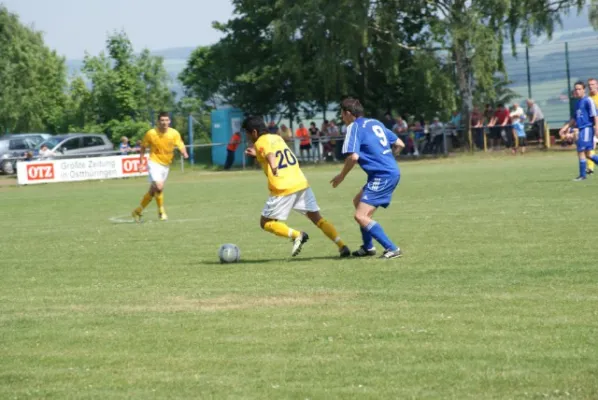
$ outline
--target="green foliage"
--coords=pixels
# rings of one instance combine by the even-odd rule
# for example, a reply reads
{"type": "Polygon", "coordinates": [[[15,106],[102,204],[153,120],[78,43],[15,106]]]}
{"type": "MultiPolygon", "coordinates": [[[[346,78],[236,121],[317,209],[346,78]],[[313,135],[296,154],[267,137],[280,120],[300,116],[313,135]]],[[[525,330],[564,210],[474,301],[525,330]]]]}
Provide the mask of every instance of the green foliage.
{"type": "Polygon", "coordinates": [[[136,121],[126,116],[123,120],[112,120],[102,125],[103,130],[110,138],[114,144],[118,144],[123,136],[129,139],[130,143],[134,143],[138,140],[142,139],[144,134],[152,127],[150,123],[145,121],[136,121]]]}
{"type": "Polygon", "coordinates": [[[41,33],[21,24],[17,16],[11,13],[0,4],[0,131],[5,132],[49,131],[54,132],[60,130],[61,118],[65,103],[66,72],[64,59],[45,46],[41,33]]]}

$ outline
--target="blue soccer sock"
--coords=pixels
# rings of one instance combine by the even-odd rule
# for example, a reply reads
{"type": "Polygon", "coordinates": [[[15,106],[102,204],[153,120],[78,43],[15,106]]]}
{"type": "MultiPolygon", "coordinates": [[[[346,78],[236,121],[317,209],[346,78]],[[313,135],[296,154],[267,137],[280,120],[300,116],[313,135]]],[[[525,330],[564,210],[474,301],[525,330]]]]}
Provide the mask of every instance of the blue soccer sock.
{"type": "Polygon", "coordinates": [[[367,250],[369,250],[373,248],[374,247],[373,243],[373,239],[371,233],[365,228],[361,227],[360,229],[361,231],[363,243],[363,247],[367,250]]]}
{"type": "Polygon", "coordinates": [[[587,163],[586,159],[580,159],[579,161],[580,177],[584,178],[586,177],[587,163]]]}
{"type": "Polygon", "coordinates": [[[595,154],[590,157],[590,158],[594,163],[598,165],[598,155],[595,154]]]}
{"type": "Polygon", "coordinates": [[[365,228],[371,235],[375,239],[382,245],[385,250],[391,250],[393,251],[399,249],[386,235],[383,229],[377,222],[372,220],[365,228]]]}

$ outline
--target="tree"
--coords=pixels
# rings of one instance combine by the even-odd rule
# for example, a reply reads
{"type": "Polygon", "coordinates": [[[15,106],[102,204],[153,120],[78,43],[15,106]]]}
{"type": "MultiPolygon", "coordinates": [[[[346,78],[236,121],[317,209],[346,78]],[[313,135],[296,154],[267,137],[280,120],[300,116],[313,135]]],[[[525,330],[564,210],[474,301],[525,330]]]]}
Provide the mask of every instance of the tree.
{"type": "Polygon", "coordinates": [[[153,110],[170,109],[174,106],[174,96],[168,86],[168,75],[164,67],[162,58],[151,56],[148,50],[143,50],[140,55],[135,55],[131,42],[123,31],[110,35],[107,40],[107,54],[103,52],[98,56],[93,57],[89,55],[85,55],[83,71],[91,83],[91,106],[99,123],[106,123],[113,120],[123,121],[128,118],[148,120],[153,110]]]}
{"type": "Polygon", "coordinates": [[[508,38],[515,53],[516,35],[520,35],[522,42],[528,43],[532,35],[547,33],[550,37],[556,24],[560,23],[560,14],[574,7],[582,7],[584,0],[529,0],[518,2],[505,2],[490,0],[438,0],[428,2],[430,27],[435,39],[435,43],[448,50],[455,65],[456,79],[466,131],[470,130],[470,115],[472,108],[474,86],[477,90],[492,91],[495,73],[505,70],[502,61],[502,52],[504,40],[508,38]]]}
{"type": "Polygon", "coordinates": [[[66,72],[64,60],[46,46],[40,33],[22,25],[16,15],[8,12],[6,8],[0,5],[0,83],[0,131],[5,132],[49,131],[54,133],[60,129],[60,122],[65,100],[64,90],[66,86],[66,72]]]}

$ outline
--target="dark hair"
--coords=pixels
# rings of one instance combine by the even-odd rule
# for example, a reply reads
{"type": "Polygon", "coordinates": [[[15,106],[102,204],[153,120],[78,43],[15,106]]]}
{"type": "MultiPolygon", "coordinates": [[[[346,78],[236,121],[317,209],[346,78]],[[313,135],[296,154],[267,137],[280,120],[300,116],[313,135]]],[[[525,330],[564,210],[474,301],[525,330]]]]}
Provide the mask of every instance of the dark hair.
{"type": "Polygon", "coordinates": [[[577,81],[574,85],[574,87],[578,85],[581,85],[585,90],[585,84],[584,82],[580,80],[581,81],[577,81]]]}
{"type": "Polygon", "coordinates": [[[255,130],[260,134],[265,133],[269,133],[266,125],[262,117],[256,116],[249,116],[242,122],[242,127],[247,133],[251,133],[255,130]]]}
{"type": "Polygon", "coordinates": [[[163,117],[167,117],[170,118],[170,114],[168,112],[162,111],[160,112],[159,112],[158,116],[158,120],[163,117]]]}
{"type": "Polygon", "coordinates": [[[359,100],[350,97],[345,99],[344,99],[341,104],[341,109],[342,111],[351,113],[352,115],[356,117],[360,117],[364,115],[364,111],[363,107],[359,101],[359,100]]]}
{"type": "Polygon", "coordinates": [[[315,122],[312,121],[310,124],[310,125],[315,127],[316,126],[315,122]]]}
{"type": "Polygon", "coordinates": [[[496,106],[499,107],[503,107],[504,108],[505,107],[503,103],[500,103],[496,106]]]}

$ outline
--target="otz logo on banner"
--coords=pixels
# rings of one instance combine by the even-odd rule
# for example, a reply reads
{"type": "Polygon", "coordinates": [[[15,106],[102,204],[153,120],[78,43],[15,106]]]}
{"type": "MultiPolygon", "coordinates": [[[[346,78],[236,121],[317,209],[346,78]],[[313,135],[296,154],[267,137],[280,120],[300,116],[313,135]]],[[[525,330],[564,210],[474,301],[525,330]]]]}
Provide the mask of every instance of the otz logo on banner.
{"type": "Polygon", "coordinates": [[[123,175],[136,173],[140,173],[139,168],[140,160],[138,156],[134,157],[123,157],[121,163],[122,161],[122,171],[123,175]]]}
{"type": "Polygon", "coordinates": [[[39,180],[50,179],[54,179],[55,175],[54,170],[54,164],[50,163],[44,164],[37,164],[27,165],[26,170],[28,179],[32,181],[39,180]]]}

